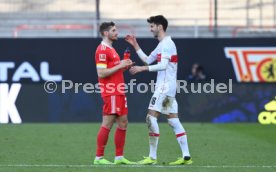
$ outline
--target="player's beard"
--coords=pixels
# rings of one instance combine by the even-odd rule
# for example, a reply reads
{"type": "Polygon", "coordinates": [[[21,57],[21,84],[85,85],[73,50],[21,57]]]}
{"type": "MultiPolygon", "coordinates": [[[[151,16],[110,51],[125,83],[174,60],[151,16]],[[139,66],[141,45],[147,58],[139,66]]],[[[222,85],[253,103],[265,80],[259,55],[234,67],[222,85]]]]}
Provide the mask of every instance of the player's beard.
{"type": "Polygon", "coordinates": [[[158,38],[159,32],[160,31],[152,31],[154,38],[158,38]]]}
{"type": "Polygon", "coordinates": [[[109,37],[109,41],[110,40],[113,42],[118,40],[118,35],[109,35],[108,39],[109,37]]]}

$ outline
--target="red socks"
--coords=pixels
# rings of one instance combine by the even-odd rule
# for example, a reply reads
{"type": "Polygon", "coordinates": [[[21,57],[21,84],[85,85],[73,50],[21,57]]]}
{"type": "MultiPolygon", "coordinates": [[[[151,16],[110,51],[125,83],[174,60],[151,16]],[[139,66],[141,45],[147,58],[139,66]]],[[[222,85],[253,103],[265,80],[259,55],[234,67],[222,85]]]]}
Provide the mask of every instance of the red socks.
{"type": "Polygon", "coordinates": [[[126,129],[117,128],[114,136],[114,141],[116,148],[116,156],[123,156],[124,152],[124,148],[126,135],[126,129]]]}
{"type": "Polygon", "coordinates": [[[98,133],[97,140],[97,145],[96,156],[98,157],[102,157],[104,154],[105,147],[107,143],[109,134],[110,133],[110,129],[107,128],[102,126],[99,131],[98,133]]]}
{"type": "MultiPolygon", "coordinates": [[[[99,131],[98,133],[97,140],[97,145],[96,156],[99,157],[100,157],[104,156],[104,152],[106,144],[107,144],[108,138],[110,131],[111,130],[107,128],[102,126],[99,131]]],[[[117,128],[114,137],[114,141],[116,148],[116,156],[123,156],[124,150],[125,141],[126,135],[126,129],[117,128]]]]}

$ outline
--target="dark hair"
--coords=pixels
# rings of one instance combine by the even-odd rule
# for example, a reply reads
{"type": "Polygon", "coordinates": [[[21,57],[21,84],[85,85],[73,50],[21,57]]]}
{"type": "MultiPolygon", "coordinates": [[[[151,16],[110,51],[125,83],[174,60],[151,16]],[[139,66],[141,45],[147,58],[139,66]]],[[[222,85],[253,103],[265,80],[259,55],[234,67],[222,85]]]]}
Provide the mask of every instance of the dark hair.
{"type": "Polygon", "coordinates": [[[115,26],[115,23],[111,21],[112,22],[105,22],[101,23],[100,28],[99,26],[99,31],[103,37],[104,34],[104,31],[109,31],[111,27],[115,26]]]}
{"type": "Polygon", "coordinates": [[[166,18],[162,15],[158,15],[156,16],[152,16],[147,19],[148,24],[149,23],[153,23],[157,25],[161,25],[163,26],[163,30],[166,31],[168,24],[168,22],[166,18]]]}

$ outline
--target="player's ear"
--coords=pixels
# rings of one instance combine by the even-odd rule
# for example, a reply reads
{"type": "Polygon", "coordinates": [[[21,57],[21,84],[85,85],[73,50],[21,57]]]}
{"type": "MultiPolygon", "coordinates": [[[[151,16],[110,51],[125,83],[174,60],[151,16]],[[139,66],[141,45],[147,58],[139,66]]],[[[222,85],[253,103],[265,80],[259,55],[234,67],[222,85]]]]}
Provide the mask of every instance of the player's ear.
{"type": "Polygon", "coordinates": [[[160,30],[163,30],[164,31],[163,25],[160,24],[160,30]]]}
{"type": "Polygon", "coordinates": [[[106,29],[103,33],[104,36],[108,36],[108,31],[106,29]]]}
{"type": "Polygon", "coordinates": [[[159,31],[163,30],[162,29],[162,25],[158,24],[160,25],[157,25],[158,32],[159,31]]]}

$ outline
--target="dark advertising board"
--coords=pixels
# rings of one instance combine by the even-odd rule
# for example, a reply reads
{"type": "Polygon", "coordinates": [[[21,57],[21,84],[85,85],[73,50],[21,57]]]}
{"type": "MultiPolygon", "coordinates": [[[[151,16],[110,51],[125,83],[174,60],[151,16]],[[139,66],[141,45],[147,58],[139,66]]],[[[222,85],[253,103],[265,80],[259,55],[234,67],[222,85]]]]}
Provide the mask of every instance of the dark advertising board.
{"type": "MultiPolygon", "coordinates": [[[[0,39],[0,123],[49,122],[97,122],[101,121],[102,103],[100,94],[96,92],[97,77],[94,56],[96,48],[101,41],[100,39],[75,39],[0,39]],[[48,93],[45,86],[46,81],[56,82],[57,88],[53,93],[48,93]]],[[[180,118],[187,122],[248,122],[275,123],[275,101],[276,91],[275,87],[276,75],[276,39],[174,39],[176,44],[179,58],[178,67],[179,92],[176,97],[178,101],[180,118]],[[192,66],[196,63],[204,68],[206,80],[198,82],[188,81],[192,66]],[[217,90],[218,84],[225,84],[224,89],[217,90]],[[183,82],[186,82],[187,89],[183,88],[183,82]],[[201,91],[195,89],[200,87],[201,91]]],[[[151,91],[137,92],[138,84],[143,83],[147,85],[156,78],[156,73],[145,73],[132,76],[126,70],[125,75],[126,83],[135,82],[133,93],[127,93],[130,122],[143,122],[152,93],[151,91]]],[[[150,53],[159,42],[153,39],[137,39],[146,54],[150,53]]],[[[114,47],[121,56],[128,45],[123,39],[114,43],[114,47]]],[[[134,50],[131,48],[131,58],[138,65],[142,65],[134,50]]],[[[50,84],[49,89],[55,86],[50,84]]]]}

